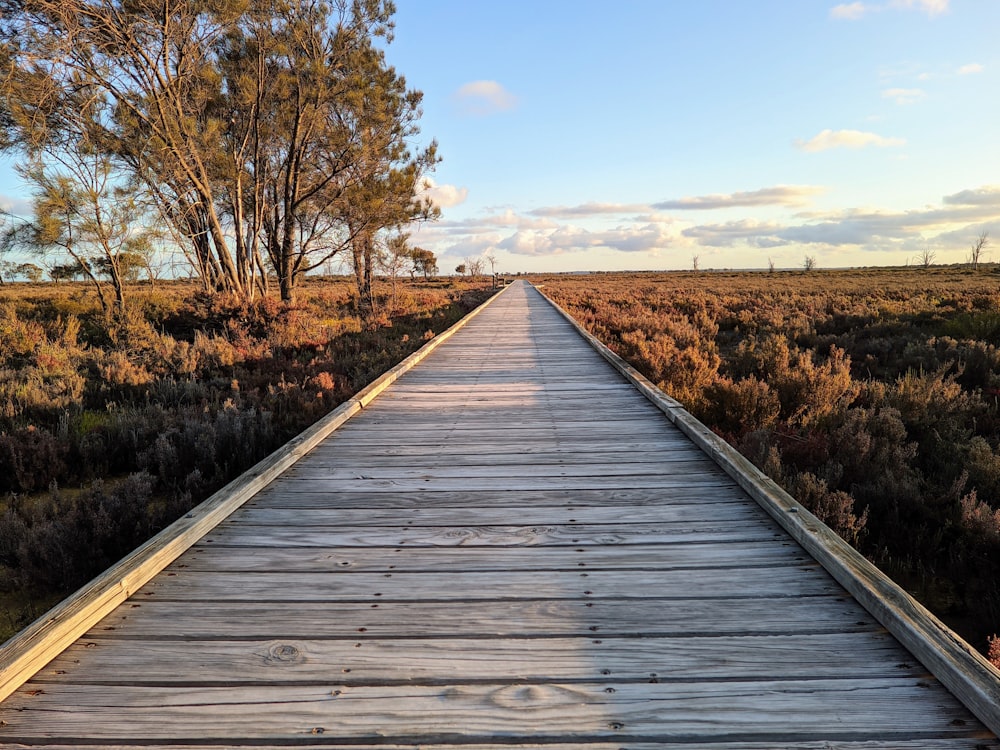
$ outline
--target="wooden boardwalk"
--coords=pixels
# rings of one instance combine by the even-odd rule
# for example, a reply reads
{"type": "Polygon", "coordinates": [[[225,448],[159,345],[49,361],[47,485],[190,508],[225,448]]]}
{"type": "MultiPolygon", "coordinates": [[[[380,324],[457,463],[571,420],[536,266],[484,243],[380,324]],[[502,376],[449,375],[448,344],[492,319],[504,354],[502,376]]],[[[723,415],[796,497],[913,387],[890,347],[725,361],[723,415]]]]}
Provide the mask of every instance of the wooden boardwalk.
{"type": "Polygon", "coordinates": [[[299,747],[464,749],[641,750],[673,746],[722,750],[781,748],[999,750],[994,736],[712,461],[599,356],[535,290],[518,282],[423,362],[210,533],[0,704],[0,746],[147,748],[299,747]]]}

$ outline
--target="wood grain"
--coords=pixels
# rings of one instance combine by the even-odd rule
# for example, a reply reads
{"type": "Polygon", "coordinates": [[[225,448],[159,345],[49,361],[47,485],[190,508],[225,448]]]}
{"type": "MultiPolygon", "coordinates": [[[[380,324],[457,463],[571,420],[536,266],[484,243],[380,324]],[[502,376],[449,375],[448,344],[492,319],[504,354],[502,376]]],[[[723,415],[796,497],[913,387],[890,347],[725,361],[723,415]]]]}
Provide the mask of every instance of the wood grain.
{"type": "Polygon", "coordinates": [[[462,602],[420,601],[338,602],[335,607],[326,602],[296,602],[293,617],[285,603],[263,601],[249,607],[240,602],[208,601],[186,606],[142,598],[116,610],[85,635],[85,639],[134,638],[198,642],[221,639],[338,638],[356,642],[371,638],[396,638],[411,639],[437,637],[487,639],[502,636],[543,639],[562,636],[589,637],[688,637],[702,635],[764,635],[837,633],[875,633],[883,628],[853,601],[841,594],[791,598],[681,599],[668,602],[650,596],[639,600],[576,599],[484,600],[471,607],[462,602]]]}
{"type": "Polygon", "coordinates": [[[767,740],[780,747],[785,740],[855,738],[859,732],[881,740],[970,736],[965,710],[951,699],[939,685],[908,677],[876,679],[617,684],[612,678],[593,684],[492,685],[346,687],[334,680],[320,686],[197,688],[135,687],[115,691],[105,686],[64,686],[58,694],[42,689],[10,697],[4,732],[11,739],[60,735],[113,741],[132,738],[189,740],[214,739],[294,742],[326,732],[342,740],[404,740],[416,744],[423,740],[478,741],[498,736],[561,740],[653,739],[662,743],[707,736],[716,740],[767,740]]]}
{"type": "Polygon", "coordinates": [[[927,672],[886,633],[861,640],[853,633],[826,633],[805,635],[658,637],[603,639],[588,637],[547,639],[542,649],[537,640],[498,638],[487,641],[456,638],[415,640],[367,638],[359,647],[355,640],[270,639],[266,640],[216,640],[200,644],[196,652],[186,642],[147,640],[83,640],[66,650],[31,681],[35,686],[59,681],[64,673],[77,685],[208,686],[326,684],[334,677],[343,685],[440,685],[473,684],[487,676],[495,683],[597,682],[634,683],[724,680],[895,678],[921,679],[927,672]]]}

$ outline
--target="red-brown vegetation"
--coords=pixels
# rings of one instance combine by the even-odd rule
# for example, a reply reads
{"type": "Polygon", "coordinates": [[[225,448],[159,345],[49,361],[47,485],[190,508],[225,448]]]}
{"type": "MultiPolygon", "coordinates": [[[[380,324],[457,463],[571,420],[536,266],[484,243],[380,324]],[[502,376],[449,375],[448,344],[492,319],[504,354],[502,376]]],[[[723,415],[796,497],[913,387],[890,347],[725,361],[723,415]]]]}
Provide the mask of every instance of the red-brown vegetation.
{"type": "Polygon", "coordinates": [[[0,597],[19,601],[16,613],[6,609],[0,629],[8,634],[38,610],[24,604],[26,595],[45,600],[78,586],[276,448],[453,323],[491,294],[480,281],[460,280],[396,282],[392,295],[380,301],[379,315],[359,316],[352,284],[348,280],[309,279],[293,307],[267,298],[257,304],[198,295],[193,286],[177,282],[131,291],[133,304],[110,322],[101,312],[92,293],[82,284],[7,285],[0,288],[0,498],[0,597]]]}
{"type": "Polygon", "coordinates": [[[977,646],[1000,660],[1000,643],[986,640],[1000,620],[1000,275],[958,269],[928,269],[761,273],[604,274],[543,277],[546,291],[588,329],[746,455],[846,539],[894,576],[977,646]]]}

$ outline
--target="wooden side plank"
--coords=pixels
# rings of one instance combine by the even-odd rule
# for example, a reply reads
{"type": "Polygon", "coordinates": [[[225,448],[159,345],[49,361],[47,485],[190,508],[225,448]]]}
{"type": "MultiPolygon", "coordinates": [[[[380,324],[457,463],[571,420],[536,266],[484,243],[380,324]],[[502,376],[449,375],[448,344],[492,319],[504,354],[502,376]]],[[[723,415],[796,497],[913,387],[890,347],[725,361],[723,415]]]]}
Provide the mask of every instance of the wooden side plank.
{"type": "Polygon", "coordinates": [[[352,417],[404,372],[412,368],[469,322],[500,295],[494,295],[446,331],[432,340],[332,412],[224,487],[183,517],[168,527],[52,609],[0,647],[0,700],[5,699],[39,669],[100,620],[240,506],[352,417]]]}
{"type": "Polygon", "coordinates": [[[972,647],[826,526],[749,461],[686,411],[680,403],[669,397],[586,330],[540,290],[536,290],[585,338],[598,353],[628,379],[679,428],[711,457],[734,479],[790,534],[896,637],[963,703],[994,733],[1000,734],[1000,672],[972,647]]]}

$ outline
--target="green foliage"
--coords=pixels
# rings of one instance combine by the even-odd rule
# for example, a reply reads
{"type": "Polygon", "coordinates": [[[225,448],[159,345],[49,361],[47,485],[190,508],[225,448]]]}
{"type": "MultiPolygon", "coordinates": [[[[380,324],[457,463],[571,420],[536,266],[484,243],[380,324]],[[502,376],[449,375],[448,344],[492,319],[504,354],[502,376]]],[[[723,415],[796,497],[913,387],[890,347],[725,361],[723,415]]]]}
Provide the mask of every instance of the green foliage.
{"type": "Polygon", "coordinates": [[[431,251],[416,247],[410,250],[410,258],[412,262],[413,272],[423,275],[425,279],[429,279],[435,276],[439,271],[435,254],[431,251]]]}
{"type": "Polygon", "coordinates": [[[59,247],[81,262],[85,275],[101,288],[89,260],[98,254],[117,293],[135,265],[118,266],[151,245],[139,236],[153,222],[127,214],[153,206],[206,289],[252,299],[267,291],[269,272],[276,276],[282,300],[290,302],[306,274],[349,249],[359,274],[359,295],[369,304],[377,238],[413,221],[437,217],[438,210],[423,193],[423,175],[437,164],[436,144],[413,150],[422,97],[385,59],[384,46],[391,40],[393,5],[389,0],[346,2],[215,3],[181,2],[160,8],[119,0],[35,0],[6,4],[0,19],[0,51],[3,61],[0,90],[0,149],[31,158],[25,172],[39,188],[32,240],[39,247],[59,247]],[[97,254],[81,248],[97,236],[102,247],[97,254]],[[121,231],[119,216],[128,222],[128,231],[121,231]]]}

